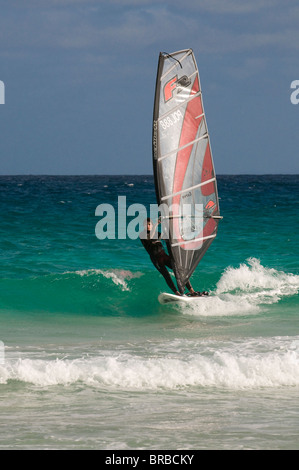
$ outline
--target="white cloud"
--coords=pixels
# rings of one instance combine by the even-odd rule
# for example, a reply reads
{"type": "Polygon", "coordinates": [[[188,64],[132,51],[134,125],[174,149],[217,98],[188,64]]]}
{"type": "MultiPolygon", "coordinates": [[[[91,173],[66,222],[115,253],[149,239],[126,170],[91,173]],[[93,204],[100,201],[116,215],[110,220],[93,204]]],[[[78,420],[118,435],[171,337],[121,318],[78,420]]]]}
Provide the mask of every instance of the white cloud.
{"type": "MultiPolygon", "coordinates": [[[[283,0],[252,0],[248,1],[234,0],[202,0],[197,5],[199,9],[203,9],[214,13],[221,14],[244,14],[253,13],[261,10],[265,8],[272,8],[279,4],[285,3],[286,0],[282,1],[283,0]]],[[[190,8],[192,7],[191,1],[185,0],[190,8]]]]}
{"type": "Polygon", "coordinates": [[[256,53],[262,54],[263,50],[273,53],[283,50],[285,54],[297,53],[299,46],[299,30],[297,26],[299,15],[299,7],[291,0],[252,0],[248,3],[237,0],[204,0],[200,2],[175,0],[163,2],[159,0],[112,0],[108,3],[103,0],[54,0],[50,3],[44,0],[29,0],[21,7],[15,7],[16,2],[2,9],[0,20],[0,40],[6,47],[6,54],[20,55],[20,51],[32,55],[52,50],[79,52],[82,60],[102,62],[108,50],[117,55],[125,52],[129,55],[150,46],[159,50],[165,47],[192,47],[203,53],[215,54],[256,53]],[[39,4],[39,9],[32,6],[39,4]]]}

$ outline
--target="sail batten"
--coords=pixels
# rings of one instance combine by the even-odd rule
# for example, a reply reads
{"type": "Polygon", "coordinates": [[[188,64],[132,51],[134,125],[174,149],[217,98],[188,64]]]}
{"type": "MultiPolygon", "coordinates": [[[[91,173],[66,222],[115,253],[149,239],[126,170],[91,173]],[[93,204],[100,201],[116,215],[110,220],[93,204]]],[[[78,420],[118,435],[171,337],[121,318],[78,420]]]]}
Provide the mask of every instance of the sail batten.
{"type": "Polygon", "coordinates": [[[178,192],[167,196],[163,196],[161,199],[161,201],[163,201],[177,195],[182,194],[187,192],[198,188],[204,185],[214,181],[217,179],[215,177],[211,179],[197,184],[197,185],[189,187],[178,192]]]}
{"type": "Polygon", "coordinates": [[[206,240],[208,239],[215,238],[216,236],[216,234],[212,235],[211,235],[204,237],[200,237],[193,240],[185,241],[172,244],[171,245],[172,247],[179,246],[183,244],[193,243],[193,242],[206,240]]]}
{"type": "Polygon", "coordinates": [[[221,217],[220,212],[216,178],[204,108],[199,73],[192,49],[188,49],[168,54],[160,52],[157,75],[153,122],[153,160],[156,194],[158,204],[166,204],[169,208],[169,213],[164,217],[169,223],[169,249],[173,260],[175,276],[179,287],[182,290],[217,234],[218,224],[221,217]],[[187,213],[183,212],[185,207],[189,207],[187,213]]]}
{"type": "Polygon", "coordinates": [[[205,134],[198,138],[193,140],[194,141],[189,142],[183,146],[179,148],[177,148],[173,150],[167,154],[164,155],[159,158],[158,157],[158,161],[160,161],[184,149],[189,146],[194,144],[199,141],[208,137],[208,135],[206,132],[205,134]]]}

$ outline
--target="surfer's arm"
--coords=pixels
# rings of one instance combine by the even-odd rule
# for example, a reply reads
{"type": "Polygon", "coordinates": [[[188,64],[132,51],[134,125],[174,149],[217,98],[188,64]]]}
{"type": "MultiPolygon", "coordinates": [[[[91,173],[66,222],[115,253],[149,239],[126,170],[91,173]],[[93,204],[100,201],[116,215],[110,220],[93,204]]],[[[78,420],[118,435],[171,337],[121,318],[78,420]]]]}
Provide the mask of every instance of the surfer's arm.
{"type": "Polygon", "coordinates": [[[158,226],[159,225],[161,224],[161,217],[159,217],[156,223],[153,227],[152,231],[154,232],[152,233],[155,233],[158,226]]]}

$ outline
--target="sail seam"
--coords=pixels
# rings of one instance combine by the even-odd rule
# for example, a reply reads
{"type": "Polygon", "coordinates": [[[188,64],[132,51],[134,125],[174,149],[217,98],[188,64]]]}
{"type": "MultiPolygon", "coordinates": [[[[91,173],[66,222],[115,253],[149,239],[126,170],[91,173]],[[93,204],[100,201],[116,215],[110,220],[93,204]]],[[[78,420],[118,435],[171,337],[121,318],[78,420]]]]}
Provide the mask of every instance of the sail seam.
{"type": "Polygon", "coordinates": [[[216,180],[216,178],[215,177],[210,179],[193,186],[171,194],[163,197],[162,196],[161,201],[165,200],[177,195],[182,194],[186,192],[191,191],[195,189],[210,183],[216,180]]]}
{"type": "Polygon", "coordinates": [[[164,155],[158,158],[158,161],[160,161],[180,151],[197,142],[206,138],[208,138],[208,132],[205,133],[205,134],[194,140],[188,143],[181,147],[179,147],[164,155]]]}

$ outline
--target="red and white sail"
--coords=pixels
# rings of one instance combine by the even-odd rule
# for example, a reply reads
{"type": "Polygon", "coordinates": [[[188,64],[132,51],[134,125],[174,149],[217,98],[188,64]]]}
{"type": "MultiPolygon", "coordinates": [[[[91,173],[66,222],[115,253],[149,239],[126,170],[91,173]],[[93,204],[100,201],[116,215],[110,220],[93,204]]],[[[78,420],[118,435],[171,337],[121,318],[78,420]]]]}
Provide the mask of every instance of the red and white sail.
{"type": "Polygon", "coordinates": [[[168,54],[160,52],[158,67],[155,98],[153,124],[153,160],[156,191],[158,205],[165,204],[169,207],[169,248],[174,261],[174,271],[179,285],[184,286],[194,271],[199,262],[216,236],[220,215],[216,179],[206,119],[203,105],[199,74],[193,52],[189,49],[168,54]]]}

